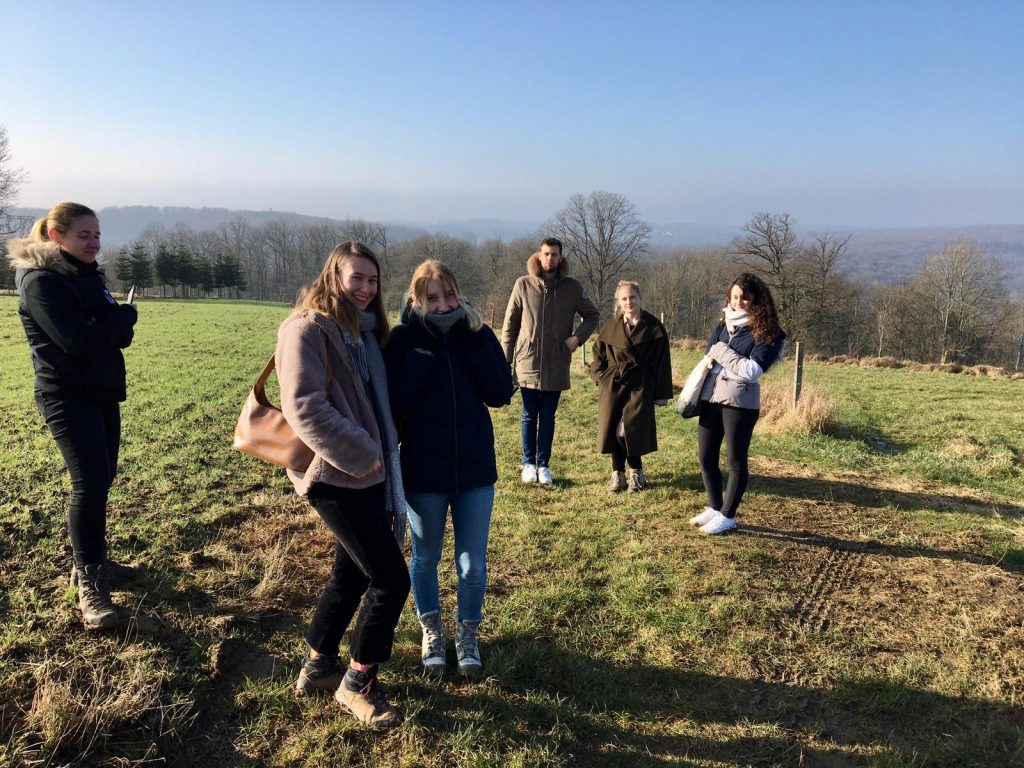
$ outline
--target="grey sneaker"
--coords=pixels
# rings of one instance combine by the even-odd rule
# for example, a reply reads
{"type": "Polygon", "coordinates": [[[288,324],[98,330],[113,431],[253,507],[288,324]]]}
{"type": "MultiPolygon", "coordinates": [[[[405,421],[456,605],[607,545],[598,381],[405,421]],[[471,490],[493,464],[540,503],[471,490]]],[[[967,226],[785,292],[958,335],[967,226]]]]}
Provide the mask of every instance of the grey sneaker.
{"type": "Polygon", "coordinates": [[[626,490],[627,486],[626,476],[624,471],[613,471],[611,474],[611,478],[607,487],[608,493],[619,493],[626,490]]]}
{"type": "Polygon", "coordinates": [[[479,648],[478,635],[480,621],[458,621],[455,641],[459,671],[464,675],[474,676],[482,672],[482,662],[479,648]]]}
{"type": "Polygon", "coordinates": [[[78,605],[82,613],[82,619],[86,629],[104,629],[116,626],[120,620],[118,613],[112,602],[103,565],[95,564],[76,569],[75,579],[78,587],[78,605]]]}
{"type": "Polygon", "coordinates": [[[338,687],[334,695],[336,701],[356,717],[359,721],[378,729],[387,729],[395,727],[402,723],[403,717],[399,710],[389,703],[375,675],[363,687],[357,690],[350,690],[344,682],[338,687]]]}
{"type": "Polygon", "coordinates": [[[632,493],[640,492],[646,489],[648,485],[643,470],[630,470],[628,481],[628,491],[632,493]]]}
{"type": "Polygon", "coordinates": [[[418,617],[422,628],[421,659],[424,673],[430,675],[443,675],[447,664],[446,653],[446,641],[442,624],[440,610],[434,610],[418,617]]]}
{"type": "Polygon", "coordinates": [[[315,658],[308,654],[303,662],[295,687],[297,693],[301,695],[311,695],[324,692],[334,692],[341,683],[344,673],[339,657],[319,653],[315,658]]]}
{"type": "MultiPolygon", "coordinates": [[[[107,583],[112,589],[132,582],[144,575],[146,569],[142,564],[134,563],[122,563],[108,559],[103,564],[107,583]]],[[[78,572],[76,567],[72,565],[70,576],[70,586],[78,588],[78,572]]]]}

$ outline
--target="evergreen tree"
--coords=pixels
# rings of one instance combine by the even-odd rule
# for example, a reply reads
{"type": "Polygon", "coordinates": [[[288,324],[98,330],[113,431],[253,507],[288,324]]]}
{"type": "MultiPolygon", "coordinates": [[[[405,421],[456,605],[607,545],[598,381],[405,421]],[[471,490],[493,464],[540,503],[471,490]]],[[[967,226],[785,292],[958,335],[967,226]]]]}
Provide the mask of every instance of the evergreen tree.
{"type": "Polygon", "coordinates": [[[182,297],[186,299],[189,295],[189,289],[197,284],[193,256],[186,246],[180,244],[175,250],[174,254],[177,267],[177,274],[178,282],[182,287],[182,297]]]}
{"type": "Polygon", "coordinates": [[[192,261],[194,283],[205,297],[214,287],[214,278],[213,269],[209,261],[203,256],[197,256],[192,261]]]}
{"type": "Polygon", "coordinates": [[[122,247],[117,253],[115,259],[113,272],[115,278],[122,293],[126,293],[133,282],[132,275],[132,266],[128,247],[122,247]]]}
{"type": "Polygon", "coordinates": [[[154,261],[154,267],[158,283],[162,288],[162,296],[166,296],[166,287],[171,287],[173,297],[174,293],[174,287],[179,283],[179,274],[177,258],[164,244],[159,244],[154,261]]]}
{"type": "Polygon", "coordinates": [[[131,275],[131,281],[138,289],[143,290],[152,286],[153,282],[153,265],[149,258],[148,252],[144,243],[138,241],[132,245],[130,253],[131,275]]]}

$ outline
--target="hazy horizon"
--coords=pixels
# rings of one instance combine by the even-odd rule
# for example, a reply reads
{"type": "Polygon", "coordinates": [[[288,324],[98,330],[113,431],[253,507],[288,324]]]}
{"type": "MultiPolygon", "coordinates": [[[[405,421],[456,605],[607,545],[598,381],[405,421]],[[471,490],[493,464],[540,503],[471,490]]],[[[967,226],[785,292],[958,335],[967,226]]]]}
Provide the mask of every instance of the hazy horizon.
{"type": "Polygon", "coordinates": [[[659,3],[525,3],[506,8],[457,3],[442,5],[299,3],[286,9],[223,4],[73,6],[47,1],[8,8],[7,54],[0,63],[3,111],[14,164],[29,173],[17,205],[45,208],[59,200],[76,199],[96,207],[143,205],[291,211],[316,216],[427,223],[449,220],[546,221],[575,193],[606,190],[626,195],[650,223],[739,226],[757,211],[789,212],[806,228],[921,228],[1024,224],[1024,59],[1017,37],[1024,24],[1024,4],[1014,2],[869,4],[832,7],[806,2],[718,7],[659,3]]]}

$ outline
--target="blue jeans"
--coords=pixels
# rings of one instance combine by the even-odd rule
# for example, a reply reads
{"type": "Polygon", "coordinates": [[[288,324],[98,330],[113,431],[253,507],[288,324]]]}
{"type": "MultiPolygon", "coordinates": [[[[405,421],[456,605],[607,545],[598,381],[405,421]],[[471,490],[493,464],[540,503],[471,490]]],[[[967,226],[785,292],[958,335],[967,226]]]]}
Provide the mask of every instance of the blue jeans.
{"type": "Polygon", "coordinates": [[[521,431],[523,450],[523,463],[536,465],[540,467],[548,467],[550,459],[555,427],[555,415],[562,391],[549,391],[521,388],[522,404],[521,431]]]}
{"type": "Polygon", "coordinates": [[[411,508],[409,519],[412,536],[412,555],[410,569],[414,597],[418,616],[439,609],[438,566],[441,558],[447,512],[450,506],[454,533],[455,568],[457,576],[457,620],[462,621],[481,621],[486,582],[486,558],[489,527],[494,498],[494,486],[485,486],[454,494],[420,493],[407,493],[406,498],[411,508]]]}

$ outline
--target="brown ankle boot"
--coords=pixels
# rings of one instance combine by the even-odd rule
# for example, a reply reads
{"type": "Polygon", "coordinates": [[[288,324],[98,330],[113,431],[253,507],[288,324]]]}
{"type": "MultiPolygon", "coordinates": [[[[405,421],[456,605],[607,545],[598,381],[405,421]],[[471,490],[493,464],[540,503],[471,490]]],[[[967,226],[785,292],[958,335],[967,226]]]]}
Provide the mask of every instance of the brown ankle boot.
{"type": "Polygon", "coordinates": [[[119,624],[120,618],[111,600],[104,567],[103,565],[94,564],[75,569],[78,586],[78,604],[82,614],[83,623],[87,629],[107,629],[119,624]]]}
{"type": "MultiPolygon", "coordinates": [[[[122,563],[108,558],[103,564],[107,583],[112,589],[132,582],[145,575],[145,566],[138,563],[122,563]]],[[[78,588],[78,570],[73,564],[70,576],[70,586],[78,588]]]]}

